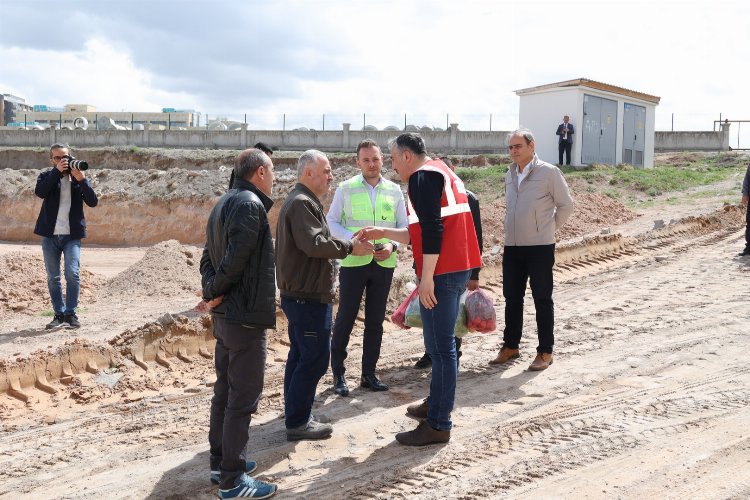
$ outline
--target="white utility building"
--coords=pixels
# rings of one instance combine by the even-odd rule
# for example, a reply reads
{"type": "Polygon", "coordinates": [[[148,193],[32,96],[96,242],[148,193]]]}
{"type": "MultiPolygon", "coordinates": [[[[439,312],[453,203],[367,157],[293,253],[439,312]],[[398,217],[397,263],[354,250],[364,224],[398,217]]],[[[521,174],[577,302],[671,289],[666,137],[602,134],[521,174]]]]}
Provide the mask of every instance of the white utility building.
{"type": "Polygon", "coordinates": [[[575,166],[594,164],[610,164],[627,163],[637,167],[652,167],[654,156],[655,122],[655,107],[661,101],[659,97],[591,80],[581,78],[514,91],[520,97],[519,116],[520,126],[532,130],[536,141],[536,151],[540,159],[555,164],[558,160],[558,137],[555,133],[564,115],[568,115],[575,130],[571,154],[571,164],[575,166]]]}

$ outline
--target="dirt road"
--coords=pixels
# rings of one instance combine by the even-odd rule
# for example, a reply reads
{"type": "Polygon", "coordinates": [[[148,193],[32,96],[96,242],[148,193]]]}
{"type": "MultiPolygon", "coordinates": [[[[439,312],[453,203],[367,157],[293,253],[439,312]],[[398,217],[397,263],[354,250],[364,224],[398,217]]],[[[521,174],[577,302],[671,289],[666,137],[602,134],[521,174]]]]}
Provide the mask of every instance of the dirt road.
{"type": "MultiPolygon", "coordinates": [[[[428,393],[429,373],[411,368],[422,349],[420,332],[387,328],[379,370],[392,389],[384,394],[355,389],[347,399],[332,394],[330,375],[321,381],[314,410],[333,419],[334,437],[320,442],[286,443],[282,418],[282,379],[286,349],[283,330],[271,334],[264,400],[251,425],[250,457],[259,461],[259,477],[280,484],[278,498],[748,498],[750,494],[750,369],[746,362],[750,260],[735,257],[744,239],[743,213],[731,207],[653,230],[621,236],[614,233],[559,247],[556,274],[556,358],[551,368],[543,372],[526,372],[535,348],[533,309],[528,303],[521,360],[499,368],[488,366],[500,343],[500,333],[465,337],[451,443],[412,449],[396,444],[394,434],[412,428],[416,422],[405,415],[405,407],[428,393]]],[[[208,479],[207,429],[212,360],[206,318],[187,309],[198,299],[177,290],[140,315],[119,296],[129,330],[93,326],[62,342],[27,325],[25,329],[5,318],[0,339],[4,352],[0,373],[16,381],[28,401],[0,393],[0,496],[34,495],[55,498],[216,498],[208,479]],[[21,352],[24,340],[51,347],[16,361],[11,345],[21,352]],[[46,361],[46,380],[40,382],[35,366],[46,361]],[[173,313],[153,322],[157,310],[173,313]],[[60,371],[50,370],[52,358],[59,360],[60,371]]],[[[499,318],[503,310],[500,269],[491,266],[483,271],[483,286],[495,296],[499,318]]],[[[349,379],[355,380],[361,348],[360,323],[351,344],[349,379]]],[[[99,322],[115,303],[100,299],[88,313],[99,322]]],[[[102,269],[115,278],[114,256],[107,254],[102,269]]],[[[137,249],[125,253],[122,269],[142,256],[137,249]]]]}

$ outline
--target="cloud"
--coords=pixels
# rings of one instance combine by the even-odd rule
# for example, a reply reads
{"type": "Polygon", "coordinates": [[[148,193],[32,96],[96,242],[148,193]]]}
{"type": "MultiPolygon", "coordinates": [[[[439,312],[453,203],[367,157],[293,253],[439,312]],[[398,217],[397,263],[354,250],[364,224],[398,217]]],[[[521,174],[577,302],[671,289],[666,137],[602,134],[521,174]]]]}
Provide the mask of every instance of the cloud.
{"type": "Polygon", "coordinates": [[[161,100],[172,102],[176,101],[189,102],[194,98],[185,94],[174,94],[161,89],[154,84],[152,75],[136,66],[128,53],[120,51],[104,40],[94,38],[87,41],[81,51],[65,51],[0,47],[0,60],[4,61],[4,75],[23,74],[26,83],[22,89],[8,81],[0,80],[0,86],[18,95],[35,96],[32,103],[55,105],[71,103],[85,103],[90,104],[107,103],[108,107],[100,111],[143,110],[159,108],[161,100]]]}
{"type": "Polygon", "coordinates": [[[285,112],[290,122],[319,121],[327,114],[327,128],[337,121],[361,122],[363,112],[385,124],[401,124],[404,112],[427,123],[444,123],[446,113],[464,125],[476,120],[480,127],[493,114],[493,128],[517,126],[518,99],[513,90],[574,78],[584,77],[663,97],[657,112],[657,130],[671,126],[671,113],[684,117],[685,128],[710,128],[709,117],[721,111],[750,115],[750,104],[743,95],[750,72],[741,64],[750,54],[750,7],[740,2],[589,2],[391,1],[370,2],[331,0],[302,1],[134,0],[129,2],[22,0],[4,0],[0,36],[0,92],[13,92],[35,103],[59,105],[85,101],[103,109],[158,110],[165,106],[195,109],[206,114],[233,117],[281,127],[285,112]],[[29,28],[29,20],[41,17],[52,22],[46,32],[29,28]]]}

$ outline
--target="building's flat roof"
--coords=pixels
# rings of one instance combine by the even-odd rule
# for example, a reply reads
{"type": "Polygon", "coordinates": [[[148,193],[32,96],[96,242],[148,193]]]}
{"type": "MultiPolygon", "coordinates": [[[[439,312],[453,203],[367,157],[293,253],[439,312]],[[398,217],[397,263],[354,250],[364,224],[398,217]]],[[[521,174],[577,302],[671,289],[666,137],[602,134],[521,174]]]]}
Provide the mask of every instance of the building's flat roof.
{"type": "Polygon", "coordinates": [[[656,104],[660,103],[660,97],[596,81],[584,78],[575,79],[538,86],[513,91],[519,96],[536,93],[537,92],[559,88],[574,87],[586,87],[631,97],[656,104]]]}

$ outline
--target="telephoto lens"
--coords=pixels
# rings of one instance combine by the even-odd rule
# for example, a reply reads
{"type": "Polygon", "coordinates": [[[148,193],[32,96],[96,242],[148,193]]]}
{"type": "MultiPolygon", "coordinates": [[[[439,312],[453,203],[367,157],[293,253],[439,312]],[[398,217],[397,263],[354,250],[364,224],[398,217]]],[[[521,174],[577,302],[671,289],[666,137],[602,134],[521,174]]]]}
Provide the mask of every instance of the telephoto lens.
{"type": "Polygon", "coordinates": [[[75,157],[69,155],[64,158],[68,158],[68,164],[71,169],[77,169],[83,171],[87,170],[90,167],[86,161],[76,159],[75,157]]]}

